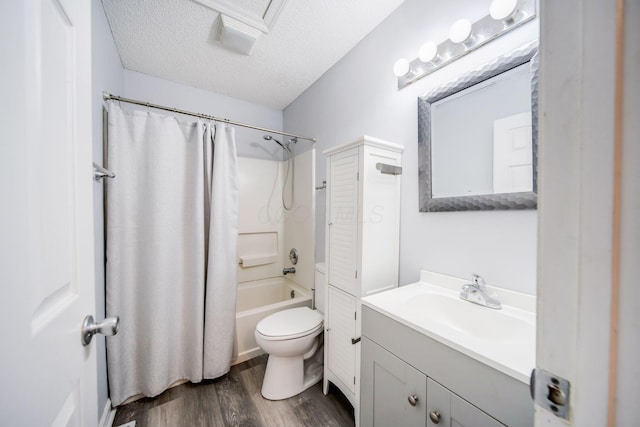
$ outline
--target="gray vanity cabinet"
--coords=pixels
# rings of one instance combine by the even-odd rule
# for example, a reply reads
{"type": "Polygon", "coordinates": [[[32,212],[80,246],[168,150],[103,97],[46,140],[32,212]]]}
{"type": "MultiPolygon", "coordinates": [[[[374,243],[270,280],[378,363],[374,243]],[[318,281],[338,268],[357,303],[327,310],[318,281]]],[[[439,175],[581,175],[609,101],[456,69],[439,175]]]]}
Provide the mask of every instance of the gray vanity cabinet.
{"type": "Polygon", "coordinates": [[[401,425],[405,427],[443,426],[450,427],[503,427],[505,426],[446,388],[364,336],[362,340],[361,417],[360,426],[388,426],[401,425]]]}
{"type": "Polygon", "coordinates": [[[486,427],[531,427],[533,423],[533,405],[529,396],[528,385],[459,352],[363,304],[361,308],[362,322],[362,334],[360,388],[360,426],[365,427],[371,426],[486,427]]]}

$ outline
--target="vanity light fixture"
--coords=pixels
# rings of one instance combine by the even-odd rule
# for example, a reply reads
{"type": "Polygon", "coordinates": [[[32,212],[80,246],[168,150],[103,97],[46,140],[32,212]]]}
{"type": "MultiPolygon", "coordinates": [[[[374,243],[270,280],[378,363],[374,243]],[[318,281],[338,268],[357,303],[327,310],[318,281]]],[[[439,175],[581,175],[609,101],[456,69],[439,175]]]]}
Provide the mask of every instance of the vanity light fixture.
{"type": "Polygon", "coordinates": [[[405,58],[400,58],[394,63],[393,70],[394,74],[398,77],[400,77],[404,76],[408,74],[410,70],[410,65],[409,61],[405,58]]]}
{"type": "Polygon", "coordinates": [[[503,21],[511,21],[517,12],[517,0],[493,0],[490,7],[490,15],[494,20],[503,21]]]}
{"type": "Polygon", "coordinates": [[[488,14],[479,20],[472,23],[467,19],[458,20],[450,27],[449,38],[438,44],[431,42],[427,42],[420,47],[418,57],[411,61],[404,58],[398,60],[394,65],[393,70],[398,82],[398,90],[411,84],[511,30],[535,18],[536,14],[536,0],[493,0],[488,14]]]}
{"type": "Polygon", "coordinates": [[[449,34],[450,40],[454,43],[463,43],[467,42],[471,38],[472,30],[472,26],[471,22],[467,19],[461,19],[454,22],[450,29],[449,34]]]}
{"type": "Polygon", "coordinates": [[[438,51],[438,47],[436,43],[431,41],[429,41],[420,46],[418,58],[419,57],[420,61],[425,62],[437,62],[439,59],[438,51]]]}

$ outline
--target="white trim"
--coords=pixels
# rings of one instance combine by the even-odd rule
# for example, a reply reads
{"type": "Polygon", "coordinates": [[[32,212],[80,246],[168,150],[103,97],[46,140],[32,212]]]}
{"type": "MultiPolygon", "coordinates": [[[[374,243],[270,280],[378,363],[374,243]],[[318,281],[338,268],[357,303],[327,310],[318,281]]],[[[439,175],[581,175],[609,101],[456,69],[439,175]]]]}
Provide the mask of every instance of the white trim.
{"type": "Polygon", "coordinates": [[[271,30],[284,7],[286,0],[272,0],[264,13],[264,16],[249,12],[241,7],[238,6],[231,1],[225,0],[193,0],[196,2],[211,9],[240,21],[266,34],[271,30]]]}
{"type": "Polygon", "coordinates": [[[363,135],[345,144],[330,148],[322,152],[326,156],[332,155],[362,145],[379,148],[395,152],[402,153],[404,150],[404,146],[377,138],[372,137],[367,135],[363,135]]]}
{"type": "Polygon", "coordinates": [[[265,11],[263,19],[266,26],[271,30],[275,24],[286,3],[286,0],[272,0],[269,5],[268,9],[265,11]]]}
{"type": "Polygon", "coordinates": [[[116,408],[113,408],[111,404],[111,400],[107,398],[98,426],[101,427],[112,427],[113,422],[115,418],[116,412],[116,408]]]}

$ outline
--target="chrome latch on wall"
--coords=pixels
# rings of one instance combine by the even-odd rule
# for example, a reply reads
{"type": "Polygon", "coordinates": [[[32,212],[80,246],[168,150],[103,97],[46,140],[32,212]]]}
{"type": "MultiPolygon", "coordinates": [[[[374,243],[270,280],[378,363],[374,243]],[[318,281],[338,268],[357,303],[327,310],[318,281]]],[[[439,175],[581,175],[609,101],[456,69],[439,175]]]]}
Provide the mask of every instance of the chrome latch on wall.
{"type": "Polygon", "coordinates": [[[570,382],[567,380],[555,375],[541,369],[533,369],[531,374],[530,383],[530,392],[534,403],[547,410],[564,419],[569,419],[570,382]]]}
{"type": "Polygon", "coordinates": [[[116,174],[112,172],[99,165],[94,162],[93,164],[94,172],[94,179],[95,181],[99,181],[104,178],[115,178],[116,174]]]}

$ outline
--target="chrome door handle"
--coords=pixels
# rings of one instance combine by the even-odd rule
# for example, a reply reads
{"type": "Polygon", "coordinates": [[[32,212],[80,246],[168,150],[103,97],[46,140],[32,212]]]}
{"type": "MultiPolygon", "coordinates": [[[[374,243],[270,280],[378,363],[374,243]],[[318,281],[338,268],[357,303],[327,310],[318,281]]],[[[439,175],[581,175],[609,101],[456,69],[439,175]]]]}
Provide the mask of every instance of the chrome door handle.
{"type": "Polygon", "coordinates": [[[105,319],[100,323],[96,323],[92,315],[87,315],[83,321],[81,331],[81,338],[83,346],[87,346],[91,341],[93,336],[97,333],[107,336],[117,335],[119,327],[119,316],[111,317],[105,319]]]}

